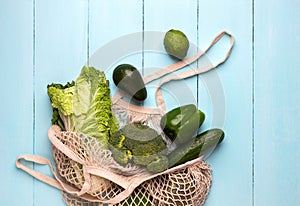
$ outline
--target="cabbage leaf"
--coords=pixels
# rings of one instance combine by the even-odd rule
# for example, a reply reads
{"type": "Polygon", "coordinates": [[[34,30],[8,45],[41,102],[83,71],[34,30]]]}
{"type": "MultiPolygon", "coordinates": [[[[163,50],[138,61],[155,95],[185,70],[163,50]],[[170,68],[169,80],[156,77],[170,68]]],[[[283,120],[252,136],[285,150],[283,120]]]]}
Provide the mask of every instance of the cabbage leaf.
{"type": "Polygon", "coordinates": [[[118,129],[118,122],[111,109],[112,107],[112,102],[110,96],[109,82],[106,78],[105,73],[96,69],[93,67],[84,66],[75,82],[68,83],[64,86],[60,84],[52,84],[47,86],[48,92],[53,109],[52,124],[57,124],[63,129],[73,131],[97,138],[98,141],[103,144],[104,148],[108,149],[108,140],[112,133],[116,132],[118,129]]]}
{"type": "Polygon", "coordinates": [[[67,83],[64,87],[62,84],[51,84],[47,86],[48,95],[50,98],[52,108],[53,106],[52,124],[55,124],[61,127],[62,129],[67,130],[72,130],[73,125],[72,123],[73,105],[73,101],[74,87],[75,83],[73,80],[71,83],[67,83]]]}
{"type": "Polygon", "coordinates": [[[93,67],[88,67],[84,66],[82,70],[80,76],[76,79],[73,100],[73,111],[74,115],[73,119],[76,132],[80,132],[87,135],[97,138],[97,140],[103,144],[104,148],[108,148],[107,146],[109,137],[111,133],[115,132],[118,128],[118,123],[111,110],[112,106],[112,102],[110,98],[110,94],[109,83],[106,79],[105,73],[96,69],[93,67]]]}

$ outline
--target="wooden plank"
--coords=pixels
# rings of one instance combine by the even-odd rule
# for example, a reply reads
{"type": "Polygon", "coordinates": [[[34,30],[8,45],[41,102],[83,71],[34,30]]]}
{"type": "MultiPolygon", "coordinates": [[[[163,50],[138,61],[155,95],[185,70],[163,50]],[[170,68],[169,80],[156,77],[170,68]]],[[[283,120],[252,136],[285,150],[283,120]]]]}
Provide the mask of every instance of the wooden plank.
{"type": "MultiPolygon", "coordinates": [[[[1,176],[0,199],[1,205],[19,205],[21,201],[25,205],[33,205],[33,179],[26,174],[15,167],[15,161],[18,155],[33,152],[33,129],[32,125],[33,119],[33,92],[32,88],[33,56],[32,46],[33,16],[32,1],[12,0],[1,4],[0,11],[0,57],[1,67],[0,84],[1,88],[0,127],[0,147],[1,155],[0,166],[1,176]]],[[[32,165],[26,164],[30,167],[32,165]]]]}
{"type": "MultiPolygon", "coordinates": [[[[35,148],[36,154],[43,156],[52,160],[51,144],[47,137],[47,131],[51,124],[51,119],[52,111],[47,94],[47,85],[53,83],[60,83],[64,84],[68,81],[74,80],[79,74],[82,67],[85,63],[87,58],[87,39],[88,1],[74,0],[64,1],[55,0],[53,1],[36,1],[36,76],[35,80],[36,84],[35,90],[36,96],[36,116],[35,120],[36,124],[36,129],[35,148]]],[[[35,197],[34,201],[35,205],[64,205],[59,191],[45,184],[35,181],[35,197]]],[[[36,167],[36,169],[50,175],[48,167],[36,167]]]]}
{"type": "Polygon", "coordinates": [[[300,5],[299,1],[290,1],[284,2],[276,0],[271,2],[259,0],[255,2],[255,42],[254,46],[255,52],[254,61],[255,75],[255,94],[254,98],[255,112],[255,178],[254,191],[255,205],[289,205],[294,206],[299,205],[300,199],[300,181],[299,170],[300,154],[299,123],[300,114],[299,110],[300,94],[300,86],[298,78],[300,61],[298,55],[300,52],[300,40],[298,36],[300,31],[298,12],[300,5]]]}
{"type": "MultiPolygon", "coordinates": [[[[178,60],[171,57],[166,53],[163,43],[165,33],[171,29],[180,30],[186,35],[190,43],[190,47],[187,56],[190,56],[196,53],[197,37],[197,1],[176,1],[168,0],[164,1],[154,0],[145,0],[144,10],[144,47],[145,51],[144,56],[144,64],[145,74],[148,74],[173,63],[177,62],[178,60]]],[[[191,103],[197,104],[197,77],[193,77],[188,79],[169,83],[163,86],[163,94],[167,110],[183,105],[191,103]]],[[[156,107],[155,97],[155,92],[158,85],[158,80],[149,85],[149,101],[144,103],[147,106],[156,107]]],[[[191,70],[196,68],[196,64],[191,65],[179,71],[191,70]]]]}
{"type": "MultiPolygon", "coordinates": [[[[198,36],[200,49],[204,49],[217,33],[223,30],[228,30],[234,35],[236,40],[233,52],[229,60],[215,71],[200,76],[199,79],[200,84],[199,89],[199,105],[207,114],[207,118],[205,128],[217,127],[222,128],[225,132],[225,138],[223,142],[207,160],[210,163],[213,170],[213,183],[210,194],[207,201],[207,205],[224,205],[237,206],[239,205],[248,206],[252,205],[252,95],[251,91],[252,87],[252,18],[251,1],[236,1],[232,0],[226,1],[215,0],[209,1],[203,1],[199,0],[199,29],[198,36]],[[224,95],[219,101],[215,101],[218,91],[220,95],[224,95]],[[211,117],[215,117],[214,121],[211,117]]],[[[224,38],[209,52],[208,58],[213,62],[223,57],[228,47],[229,40],[224,38]]]]}
{"type": "Polygon", "coordinates": [[[142,8],[143,2],[139,0],[133,0],[129,1],[117,0],[105,1],[91,0],[90,3],[89,49],[90,60],[89,64],[100,70],[105,71],[107,79],[110,81],[110,85],[112,96],[118,90],[114,85],[112,79],[112,73],[114,68],[118,65],[124,63],[128,63],[134,65],[137,69],[141,69],[142,61],[142,8]]]}

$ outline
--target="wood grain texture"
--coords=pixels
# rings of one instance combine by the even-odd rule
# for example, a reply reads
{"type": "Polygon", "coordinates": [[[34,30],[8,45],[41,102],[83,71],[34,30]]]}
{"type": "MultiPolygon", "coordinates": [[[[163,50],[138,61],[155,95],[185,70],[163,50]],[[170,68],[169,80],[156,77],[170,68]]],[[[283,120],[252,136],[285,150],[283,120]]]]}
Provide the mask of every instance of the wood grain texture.
{"type": "MultiPolygon", "coordinates": [[[[35,101],[36,109],[35,120],[36,124],[35,129],[35,153],[53,161],[50,141],[48,140],[47,131],[51,124],[51,119],[52,111],[47,92],[47,85],[53,83],[60,83],[64,84],[75,79],[79,74],[82,67],[85,63],[87,59],[87,22],[88,6],[87,1],[62,1],[37,1],[35,6],[36,8],[36,36],[35,40],[36,50],[35,58],[36,63],[35,80],[35,101]]],[[[34,193],[35,198],[34,201],[35,205],[64,205],[59,191],[43,183],[36,181],[34,193]],[[44,201],[50,198],[51,196],[51,201],[44,201]]],[[[51,174],[49,168],[36,166],[36,169],[47,174],[51,174]]]]}
{"type": "MultiPolygon", "coordinates": [[[[207,111],[207,128],[215,126],[224,128],[225,134],[225,139],[217,150],[207,159],[213,170],[213,185],[206,205],[237,205],[243,205],[248,206],[252,205],[252,104],[252,96],[251,92],[252,86],[252,17],[251,1],[218,1],[220,0],[204,1],[199,0],[199,47],[204,48],[218,32],[225,29],[232,33],[236,40],[232,54],[226,63],[220,66],[217,70],[200,76],[199,101],[199,107],[207,111]],[[217,75],[221,84],[218,89],[223,89],[225,100],[225,112],[220,108],[220,119],[224,115],[225,121],[222,127],[222,121],[217,119],[213,121],[211,118],[218,107],[220,107],[219,102],[212,102],[213,95],[215,95],[213,81],[218,80],[217,75]],[[206,79],[209,84],[204,84],[206,79]],[[211,92],[208,91],[212,88],[211,92]]],[[[224,38],[209,52],[208,57],[214,63],[224,55],[228,47],[228,39],[224,38]]]]}
{"type": "Polygon", "coordinates": [[[120,0],[105,1],[91,0],[90,3],[90,11],[89,42],[89,65],[105,72],[106,73],[106,77],[110,82],[111,94],[114,95],[117,90],[112,80],[112,73],[115,67],[121,64],[126,63],[131,64],[141,71],[142,67],[142,48],[143,8],[143,1],[139,0],[134,0],[129,2],[120,0]]]}
{"type": "Polygon", "coordinates": [[[254,62],[255,74],[254,91],[255,131],[255,183],[254,187],[255,195],[255,205],[287,205],[294,206],[299,205],[300,199],[300,182],[299,167],[300,157],[299,120],[300,116],[299,107],[300,98],[299,69],[300,61],[298,55],[300,52],[300,45],[299,32],[300,32],[298,12],[300,7],[299,1],[292,1],[284,2],[276,0],[270,4],[264,1],[257,0],[255,3],[255,42],[254,47],[255,51],[254,62]]]}
{"type": "MultiPolygon", "coordinates": [[[[144,60],[144,64],[145,74],[148,74],[178,61],[178,60],[171,57],[167,54],[163,44],[165,33],[170,30],[173,29],[182,31],[187,37],[190,43],[190,47],[187,56],[191,56],[196,53],[197,49],[197,1],[176,1],[168,0],[164,1],[154,0],[145,0],[144,5],[144,43],[145,47],[144,60]]],[[[192,77],[185,80],[175,81],[165,84],[162,88],[164,98],[167,110],[189,103],[197,104],[197,77],[192,77]]],[[[146,106],[157,107],[154,96],[160,79],[152,83],[148,86],[150,95],[151,94],[149,101],[145,103],[146,106]]],[[[192,70],[196,68],[196,64],[195,63],[174,73],[179,73],[183,71],[192,70]]]]}
{"type": "MultiPolygon", "coordinates": [[[[230,31],[235,37],[236,41],[233,52],[229,60],[215,71],[182,81],[170,83],[163,88],[168,110],[181,104],[194,102],[207,115],[202,130],[214,127],[222,127],[225,132],[225,140],[207,160],[213,170],[213,183],[206,205],[254,206],[281,205],[296,206],[300,203],[299,148],[300,144],[298,120],[300,116],[299,104],[300,100],[298,75],[300,42],[299,14],[300,4],[297,0],[292,0],[285,2],[277,0],[273,1],[254,0],[250,1],[192,0],[185,1],[173,0],[69,0],[63,1],[21,0],[1,1],[0,14],[0,58],[1,66],[0,85],[2,89],[0,105],[0,151],[1,155],[0,172],[4,182],[0,188],[0,205],[46,205],[64,205],[59,191],[32,178],[15,167],[15,158],[21,154],[34,154],[43,156],[53,161],[50,142],[47,137],[47,131],[51,123],[51,108],[47,94],[47,85],[53,82],[64,83],[75,79],[85,63],[104,71],[111,82],[112,95],[117,91],[111,80],[112,71],[118,64],[125,63],[133,64],[145,75],[176,61],[167,55],[162,44],[164,33],[170,29],[181,29],[188,37],[192,44],[189,55],[205,48],[214,37],[223,29],[230,31]]],[[[205,64],[215,62],[223,56],[228,46],[228,38],[223,38],[203,59],[184,69],[194,69],[205,64]]],[[[150,94],[144,106],[156,107],[154,96],[158,81],[146,86],[150,94]]],[[[34,165],[34,169],[50,175],[49,168],[34,165]]]]}
{"type": "MultiPolygon", "coordinates": [[[[33,82],[32,74],[33,72],[33,53],[32,46],[33,42],[32,33],[33,12],[32,1],[24,1],[15,0],[7,2],[1,2],[0,13],[0,58],[1,66],[0,85],[1,89],[0,118],[0,151],[1,155],[0,166],[1,181],[0,194],[0,205],[18,205],[21,201],[29,205],[33,205],[33,179],[16,169],[15,164],[16,157],[21,153],[33,153],[33,90],[32,92],[33,82]]],[[[31,167],[30,163],[28,166],[31,167]]]]}

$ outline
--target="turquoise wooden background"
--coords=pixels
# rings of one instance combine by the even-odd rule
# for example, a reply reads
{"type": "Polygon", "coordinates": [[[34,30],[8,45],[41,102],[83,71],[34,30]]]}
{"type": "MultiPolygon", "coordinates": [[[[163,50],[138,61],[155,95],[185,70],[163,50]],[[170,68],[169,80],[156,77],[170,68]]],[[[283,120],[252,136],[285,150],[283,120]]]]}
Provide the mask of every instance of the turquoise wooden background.
{"type": "MultiPolygon", "coordinates": [[[[300,22],[299,17],[300,1],[296,0],[226,0],[188,0],[184,1],[164,0],[26,0],[2,0],[0,10],[0,61],[1,65],[0,120],[0,175],[1,179],[0,194],[0,205],[49,206],[64,205],[59,191],[32,178],[15,168],[15,158],[21,154],[36,154],[52,159],[51,146],[47,138],[47,130],[50,125],[51,111],[46,91],[47,84],[54,82],[65,82],[73,79],[78,75],[81,68],[98,48],[119,37],[136,32],[159,31],[163,32],[173,28],[179,29],[185,32],[192,42],[200,48],[204,48],[219,31],[225,29],[235,34],[236,44],[231,57],[225,64],[219,67],[217,73],[221,81],[225,97],[225,120],[223,129],[226,133],[226,139],[213,155],[207,159],[213,169],[213,184],[206,205],[211,206],[283,206],[300,206],[300,134],[299,124],[300,114],[300,89],[299,76],[300,60],[298,56],[300,52],[300,22]]],[[[202,82],[203,75],[184,81],[192,88],[199,88],[192,93],[197,97],[199,107],[211,117],[210,95],[202,82]]],[[[168,57],[145,52],[127,58],[138,67],[164,66],[172,62],[168,57]]],[[[226,43],[220,43],[211,53],[212,59],[227,48],[226,43]]],[[[49,168],[34,165],[28,165],[42,172],[49,174],[49,168]]],[[[146,34],[140,41],[141,51],[147,42],[146,34]]],[[[110,68],[99,68],[105,70],[110,68]]]]}

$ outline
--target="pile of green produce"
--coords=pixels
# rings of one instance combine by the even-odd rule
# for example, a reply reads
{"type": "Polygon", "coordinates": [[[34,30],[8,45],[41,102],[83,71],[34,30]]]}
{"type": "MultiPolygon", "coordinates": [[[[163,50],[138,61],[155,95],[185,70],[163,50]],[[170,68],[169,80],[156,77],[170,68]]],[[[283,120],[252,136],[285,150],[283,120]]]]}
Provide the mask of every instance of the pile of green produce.
{"type": "MultiPolygon", "coordinates": [[[[63,130],[86,134],[92,138],[96,138],[105,148],[111,150],[114,159],[121,165],[133,164],[145,167],[151,172],[160,172],[172,167],[194,159],[200,156],[206,156],[212,152],[215,148],[224,138],[224,132],[220,129],[212,129],[198,135],[198,131],[205,119],[205,114],[193,104],[184,105],[167,112],[161,119],[160,125],[163,132],[172,142],[171,147],[168,146],[160,134],[153,129],[143,124],[133,123],[120,128],[118,121],[112,112],[112,102],[110,96],[110,92],[109,83],[104,73],[92,67],[84,66],[78,78],[74,81],[65,85],[54,83],[47,86],[48,92],[53,109],[52,124],[60,126],[63,130]]],[[[134,66],[127,64],[123,64],[116,67],[113,73],[113,81],[118,88],[126,93],[136,101],[144,101],[147,97],[147,91],[141,75],[134,66]]],[[[187,52],[189,45],[187,38],[182,32],[175,30],[171,30],[166,33],[164,41],[164,46],[169,54],[180,59],[184,58],[187,52]]]]}
{"type": "Polygon", "coordinates": [[[219,143],[221,143],[224,138],[224,132],[220,129],[211,129],[199,134],[197,134],[205,118],[204,113],[198,109],[192,104],[188,104],[174,109],[166,113],[161,119],[161,126],[166,136],[168,136],[175,146],[175,149],[170,149],[174,147],[167,146],[163,138],[153,129],[145,125],[135,123],[129,124],[125,126],[111,136],[109,140],[109,148],[112,152],[114,158],[119,164],[124,165],[129,163],[144,166],[151,172],[157,173],[178,165],[183,164],[200,156],[204,156],[205,157],[211,153],[219,143]]]}
{"type": "Polygon", "coordinates": [[[163,138],[153,129],[145,125],[139,124],[129,124],[122,128],[118,128],[118,122],[111,110],[112,104],[109,85],[104,73],[92,67],[84,66],[77,80],[65,85],[55,83],[48,85],[48,92],[53,110],[52,123],[60,126],[63,130],[72,131],[85,134],[97,139],[106,149],[110,149],[116,162],[122,165],[133,164],[146,167],[151,172],[160,172],[172,167],[196,158],[201,155],[206,155],[211,152],[224,138],[224,132],[219,129],[213,129],[197,135],[199,129],[205,118],[205,114],[201,111],[191,104],[182,106],[174,109],[165,114],[161,119],[161,127],[165,134],[176,146],[176,150],[170,150],[163,138]]]}

